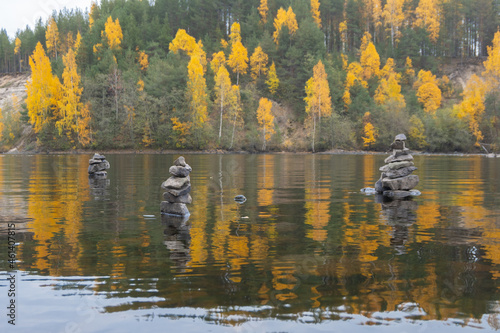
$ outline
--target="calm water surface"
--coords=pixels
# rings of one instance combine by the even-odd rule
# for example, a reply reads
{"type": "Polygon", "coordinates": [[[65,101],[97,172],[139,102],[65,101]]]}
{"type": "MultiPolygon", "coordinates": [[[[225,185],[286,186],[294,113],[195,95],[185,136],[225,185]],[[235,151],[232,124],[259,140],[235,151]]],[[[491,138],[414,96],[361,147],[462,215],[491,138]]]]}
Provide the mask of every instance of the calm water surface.
{"type": "Polygon", "coordinates": [[[127,332],[131,331],[196,332],[361,332],[494,331],[500,328],[500,160],[476,156],[415,156],[421,196],[409,201],[383,202],[358,190],[373,185],[379,176],[385,155],[184,155],[193,169],[191,176],[193,204],[189,206],[191,215],[187,221],[160,216],[161,183],[169,177],[168,168],[178,155],[118,155],[106,155],[111,165],[107,181],[89,181],[87,170],[89,155],[0,155],[0,304],[1,332],[11,328],[7,321],[7,276],[15,273],[17,281],[17,314],[15,332],[127,332]],[[7,261],[7,223],[16,223],[16,270],[12,271],[7,261]],[[232,199],[240,193],[249,199],[241,205],[232,199]]]}

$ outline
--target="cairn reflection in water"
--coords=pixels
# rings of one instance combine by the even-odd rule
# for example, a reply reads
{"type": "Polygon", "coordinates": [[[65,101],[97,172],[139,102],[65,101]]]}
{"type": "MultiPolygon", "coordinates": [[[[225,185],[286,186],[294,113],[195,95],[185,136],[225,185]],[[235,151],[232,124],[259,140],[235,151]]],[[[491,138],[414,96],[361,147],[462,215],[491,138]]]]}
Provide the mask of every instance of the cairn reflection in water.
{"type": "Polygon", "coordinates": [[[381,203],[381,214],[382,220],[385,220],[387,225],[392,227],[391,237],[390,242],[396,251],[396,255],[406,254],[405,244],[407,243],[409,234],[409,227],[417,221],[417,216],[416,212],[419,204],[410,198],[404,199],[397,199],[393,200],[383,195],[378,194],[375,199],[377,203],[381,203]]]}
{"type": "Polygon", "coordinates": [[[190,230],[191,226],[189,222],[189,216],[178,216],[163,214],[161,216],[161,220],[164,227],[164,244],[170,252],[170,257],[174,263],[174,267],[181,270],[183,272],[191,258],[190,253],[191,237],[190,230]]]}

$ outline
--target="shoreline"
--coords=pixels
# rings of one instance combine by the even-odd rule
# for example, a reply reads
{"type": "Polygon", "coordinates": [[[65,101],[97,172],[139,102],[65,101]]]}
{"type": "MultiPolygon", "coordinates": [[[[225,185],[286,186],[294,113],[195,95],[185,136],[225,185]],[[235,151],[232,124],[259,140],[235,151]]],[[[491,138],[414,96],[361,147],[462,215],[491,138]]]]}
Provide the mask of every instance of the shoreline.
{"type": "MultiPolygon", "coordinates": [[[[129,149],[91,150],[85,150],[60,151],[27,151],[1,152],[0,156],[7,155],[91,155],[97,152],[101,154],[113,154],[117,155],[122,154],[138,155],[143,154],[159,155],[166,154],[207,155],[212,154],[216,155],[237,154],[254,154],[258,155],[261,154],[280,155],[284,154],[297,155],[386,155],[390,152],[351,150],[333,150],[317,152],[303,151],[269,151],[265,152],[255,151],[232,151],[216,149],[217,150],[173,150],[143,149],[139,150],[129,149]]],[[[488,154],[482,153],[438,152],[433,153],[429,152],[412,151],[412,155],[429,156],[477,156],[494,157],[488,154]]],[[[500,157],[500,154],[496,154],[496,157],[500,157]]]]}

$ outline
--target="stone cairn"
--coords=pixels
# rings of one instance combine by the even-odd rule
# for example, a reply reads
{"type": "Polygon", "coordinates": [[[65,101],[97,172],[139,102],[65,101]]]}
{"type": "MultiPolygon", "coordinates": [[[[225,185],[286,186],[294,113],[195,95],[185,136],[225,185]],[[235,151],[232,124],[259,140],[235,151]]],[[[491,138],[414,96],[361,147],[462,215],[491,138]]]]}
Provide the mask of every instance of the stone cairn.
{"type": "Polygon", "coordinates": [[[418,185],[419,179],[418,175],[412,175],[412,172],[418,169],[414,166],[413,157],[409,149],[405,147],[406,136],[403,134],[398,134],[390,147],[392,151],[392,155],[385,159],[386,164],[379,169],[382,173],[380,179],[376,182],[375,187],[376,192],[390,198],[403,198],[405,197],[419,195],[421,192],[412,189],[418,185]]]}
{"type": "Polygon", "coordinates": [[[90,176],[99,177],[105,178],[107,176],[107,172],[106,170],[110,168],[110,163],[106,160],[105,156],[98,154],[100,153],[95,153],[93,157],[89,161],[88,173],[90,176]]]}
{"type": "Polygon", "coordinates": [[[169,168],[169,172],[172,176],[162,183],[161,188],[167,192],[162,193],[165,201],[161,201],[161,213],[178,216],[186,216],[190,215],[189,211],[187,208],[186,204],[191,204],[192,200],[190,194],[191,187],[189,174],[193,170],[185,161],[184,157],[182,156],[175,160],[173,165],[169,168]]]}

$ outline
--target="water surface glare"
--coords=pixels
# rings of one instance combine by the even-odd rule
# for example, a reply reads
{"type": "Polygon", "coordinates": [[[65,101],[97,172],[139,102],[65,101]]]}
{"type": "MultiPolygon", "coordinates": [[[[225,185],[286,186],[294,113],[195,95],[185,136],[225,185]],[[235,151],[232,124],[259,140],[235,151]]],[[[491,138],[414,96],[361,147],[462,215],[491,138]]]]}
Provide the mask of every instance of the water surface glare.
{"type": "Polygon", "coordinates": [[[159,154],[108,154],[111,166],[106,180],[91,181],[87,173],[89,155],[0,155],[0,237],[3,250],[0,256],[0,326],[2,332],[12,328],[7,321],[9,276],[16,275],[16,332],[124,332],[141,330],[183,332],[359,332],[494,331],[500,329],[500,160],[479,156],[415,156],[421,196],[405,201],[386,202],[360,192],[361,188],[374,185],[386,155],[185,154],[186,161],[192,166],[191,180],[193,204],[189,205],[190,217],[186,221],[160,215],[161,183],[169,177],[168,168],[179,155],[159,154]],[[15,224],[16,257],[15,270],[8,267],[8,224],[15,224]],[[240,193],[248,199],[242,205],[233,199],[240,193]]]}

